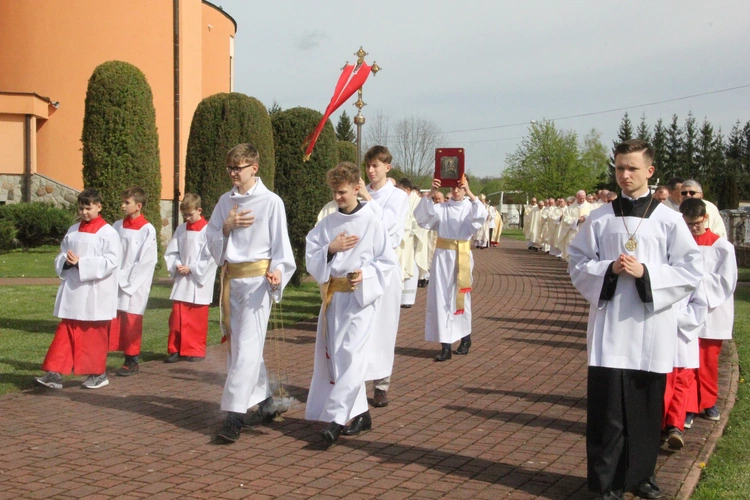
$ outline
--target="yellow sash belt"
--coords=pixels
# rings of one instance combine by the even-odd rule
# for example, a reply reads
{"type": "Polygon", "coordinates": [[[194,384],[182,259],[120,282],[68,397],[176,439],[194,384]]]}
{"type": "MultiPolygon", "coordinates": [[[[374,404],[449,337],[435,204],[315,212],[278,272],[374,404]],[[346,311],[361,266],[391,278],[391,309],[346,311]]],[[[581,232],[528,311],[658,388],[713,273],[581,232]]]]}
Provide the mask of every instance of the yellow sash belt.
{"type": "Polygon", "coordinates": [[[455,314],[464,314],[464,308],[465,294],[471,291],[470,240],[464,240],[448,239],[437,237],[436,248],[455,251],[456,255],[457,282],[456,309],[455,314]]]}
{"type": "Polygon", "coordinates": [[[266,259],[253,262],[233,263],[226,263],[222,266],[221,277],[221,296],[220,300],[221,316],[221,322],[224,336],[222,342],[230,340],[231,334],[231,302],[230,297],[231,287],[230,283],[232,279],[240,279],[264,276],[269,269],[271,261],[266,259]]]}
{"type": "Polygon", "coordinates": [[[319,285],[320,287],[321,298],[323,302],[321,313],[322,328],[325,350],[326,364],[328,368],[330,384],[335,384],[332,358],[329,353],[327,339],[327,309],[330,304],[334,293],[338,292],[345,293],[351,293],[356,289],[349,282],[348,277],[340,277],[338,278],[330,277],[328,281],[319,285]]]}

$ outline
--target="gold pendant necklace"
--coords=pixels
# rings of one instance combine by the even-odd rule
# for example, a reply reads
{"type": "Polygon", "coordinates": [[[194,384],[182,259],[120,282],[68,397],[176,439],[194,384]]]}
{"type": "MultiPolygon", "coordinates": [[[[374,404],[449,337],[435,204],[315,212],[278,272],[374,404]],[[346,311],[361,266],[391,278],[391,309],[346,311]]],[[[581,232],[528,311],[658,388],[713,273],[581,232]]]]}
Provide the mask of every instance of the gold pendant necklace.
{"type": "MultiPolygon", "coordinates": [[[[635,239],[635,235],[644,219],[646,214],[647,214],[653,200],[653,196],[652,196],[646,209],[634,232],[631,234],[626,223],[624,213],[622,219],[629,238],[624,246],[627,250],[631,252],[635,251],[638,245],[635,239]]],[[[623,213],[621,202],[619,197],[618,202],[620,206],[621,213],[623,213]]]]}

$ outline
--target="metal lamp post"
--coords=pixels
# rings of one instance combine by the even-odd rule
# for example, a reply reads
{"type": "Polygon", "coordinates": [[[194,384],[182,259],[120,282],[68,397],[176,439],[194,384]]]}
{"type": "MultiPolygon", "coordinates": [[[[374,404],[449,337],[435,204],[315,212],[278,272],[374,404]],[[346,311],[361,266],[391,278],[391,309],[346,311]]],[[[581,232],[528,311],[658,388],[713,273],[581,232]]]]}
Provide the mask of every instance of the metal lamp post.
{"type": "MultiPolygon", "coordinates": [[[[362,114],[362,109],[366,104],[362,99],[363,88],[361,86],[358,90],[358,100],[353,104],[357,107],[358,111],[353,120],[356,125],[356,142],[357,152],[356,157],[357,165],[361,167],[362,161],[362,126],[366,122],[365,118],[362,114]]],[[[361,46],[359,50],[354,55],[358,56],[357,63],[357,70],[364,62],[364,57],[368,55],[361,46]]],[[[375,61],[370,70],[373,75],[376,75],[381,69],[375,61]]]]}

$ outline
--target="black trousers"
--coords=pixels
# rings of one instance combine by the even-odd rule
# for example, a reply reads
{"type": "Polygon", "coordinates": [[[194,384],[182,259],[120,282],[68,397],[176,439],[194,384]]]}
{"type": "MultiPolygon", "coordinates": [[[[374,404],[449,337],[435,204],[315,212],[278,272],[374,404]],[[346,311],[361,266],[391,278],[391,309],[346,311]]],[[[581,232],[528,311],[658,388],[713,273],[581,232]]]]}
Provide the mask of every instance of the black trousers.
{"type": "Polygon", "coordinates": [[[632,491],[654,474],[660,442],[660,434],[663,415],[663,402],[666,385],[666,374],[632,370],[595,367],[588,367],[588,392],[586,437],[588,472],[588,486],[590,490],[602,493],[615,490],[632,491]]]}

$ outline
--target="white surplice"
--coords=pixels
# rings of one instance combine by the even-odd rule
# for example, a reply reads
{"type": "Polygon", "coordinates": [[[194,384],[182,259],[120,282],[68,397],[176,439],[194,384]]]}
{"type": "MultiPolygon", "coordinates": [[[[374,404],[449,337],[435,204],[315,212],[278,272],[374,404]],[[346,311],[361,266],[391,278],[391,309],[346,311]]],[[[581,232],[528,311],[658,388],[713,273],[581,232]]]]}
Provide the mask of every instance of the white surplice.
{"type": "Polygon", "coordinates": [[[378,306],[391,274],[399,264],[389,236],[382,221],[382,211],[376,203],[370,201],[352,215],[336,212],[327,216],[306,236],[306,267],[311,276],[319,283],[326,283],[330,277],[345,277],[347,273],[362,269],[363,280],[352,293],[335,292],[325,314],[326,333],[323,332],[323,314],[318,319],[314,367],[305,413],[305,419],[343,424],[368,410],[365,385],[365,371],[368,361],[371,341],[376,332],[376,316],[384,313],[378,306]],[[357,245],[352,249],[334,254],[332,259],[328,261],[328,248],[331,241],[342,232],[360,237],[357,245]]]}
{"type": "Polygon", "coordinates": [[[270,396],[270,388],[263,356],[263,351],[272,299],[280,302],[283,290],[296,268],[287,230],[287,222],[283,200],[264,186],[260,178],[256,178],[256,183],[246,194],[240,194],[236,187],[221,196],[213,211],[207,229],[208,248],[218,265],[266,260],[270,260],[270,271],[280,270],[282,275],[281,286],[273,292],[265,276],[249,278],[232,279],[230,284],[231,328],[230,348],[227,359],[228,371],[221,404],[221,410],[243,413],[249,408],[270,396]],[[227,238],[222,233],[222,225],[236,203],[238,212],[249,210],[256,219],[251,226],[233,229],[227,238]]]}
{"type": "Polygon", "coordinates": [[[211,304],[213,298],[214,282],[217,268],[217,264],[208,250],[207,241],[207,225],[198,231],[187,231],[187,224],[183,223],[176,230],[166,249],[164,256],[167,270],[174,281],[171,293],[170,300],[202,305],[211,304]],[[189,266],[191,272],[187,275],[180,274],[177,270],[178,265],[189,266]]]}
{"type": "Polygon", "coordinates": [[[615,217],[611,203],[593,211],[569,246],[569,271],[573,284],[590,304],[587,334],[588,366],[638,370],[667,374],[672,371],[677,341],[677,326],[674,305],[693,291],[703,276],[701,252],[680,215],[659,204],[649,218],[631,217],[615,217]],[[634,255],[647,268],[653,302],[643,303],[637,291],[635,278],[624,273],[619,275],[613,297],[609,300],[600,300],[607,269],[622,254],[634,255]],[[625,222],[631,233],[640,225],[635,236],[637,247],[633,253],[625,249],[629,237],[625,222]]]}
{"type": "Polygon", "coordinates": [[[674,362],[674,368],[698,369],[700,363],[699,346],[698,336],[706,329],[707,305],[705,289],[701,282],[689,296],[684,298],[675,306],[678,332],[678,337],[674,362]]]}
{"type": "Polygon", "coordinates": [[[114,229],[119,233],[122,249],[122,255],[120,267],[118,274],[118,304],[117,309],[131,314],[143,315],[146,309],[155,268],[158,258],[156,235],[155,229],[151,223],[147,223],[139,229],[128,229],[123,227],[123,220],[118,220],[113,225],[114,229]]]}
{"type": "MultiPolygon", "coordinates": [[[[402,288],[402,278],[400,264],[390,275],[385,294],[380,302],[379,311],[375,318],[375,327],[370,350],[370,357],[367,370],[366,380],[378,380],[390,376],[392,372],[395,353],[395,348],[399,322],[402,288]]],[[[404,229],[409,208],[409,200],[405,192],[395,186],[388,180],[383,187],[376,191],[368,185],[368,191],[372,198],[382,209],[383,222],[391,240],[391,246],[397,252],[404,235],[404,229]]]]}
{"type": "MultiPolygon", "coordinates": [[[[452,343],[471,333],[471,293],[465,293],[464,314],[455,314],[457,290],[456,252],[452,250],[436,248],[433,258],[430,283],[428,291],[425,327],[425,340],[431,342],[452,343]]],[[[458,201],[452,200],[435,205],[429,198],[423,198],[415,210],[415,216],[422,227],[436,231],[439,238],[468,241],[485,222],[488,214],[482,202],[476,199],[472,202],[465,200],[458,201]]],[[[473,255],[469,261],[473,271],[473,255]]]]}
{"type": "Polygon", "coordinates": [[[60,252],[55,259],[55,271],[62,281],[57,293],[53,314],[58,318],[85,321],[104,321],[113,319],[117,314],[117,295],[118,291],[117,272],[121,256],[121,246],[118,234],[108,223],[94,233],[80,232],[78,223],[70,227],[61,243],[60,252]],[[72,251],[79,257],[78,266],[64,269],[68,250],[72,251]]]}
{"type": "Polygon", "coordinates": [[[703,256],[705,274],[702,282],[706,291],[708,306],[708,314],[705,330],[698,336],[701,338],[719,340],[728,340],[732,338],[734,319],[734,293],[737,281],[737,267],[734,246],[724,238],[720,238],[711,246],[698,246],[703,256]]]}

